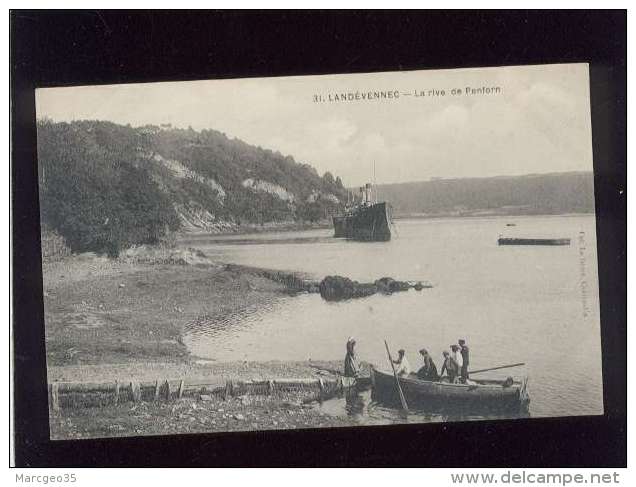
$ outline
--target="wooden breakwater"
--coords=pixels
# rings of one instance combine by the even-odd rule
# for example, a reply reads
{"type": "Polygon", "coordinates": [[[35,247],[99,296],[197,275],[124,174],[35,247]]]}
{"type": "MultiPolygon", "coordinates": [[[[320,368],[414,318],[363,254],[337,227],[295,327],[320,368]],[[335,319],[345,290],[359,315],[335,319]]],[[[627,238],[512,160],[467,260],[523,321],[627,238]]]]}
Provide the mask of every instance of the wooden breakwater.
{"type": "Polygon", "coordinates": [[[166,379],[141,382],[133,381],[91,382],[54,382],[49,384],[49,405],[55,412],[64,407],[94,407],[115,405],[126,402],[155,401],[171,401],[189,397],[208,400],[214,397],[224,400],[236,396],[255,395],[297,394],[303,397],[303,402],[310,402],[324,400],[334,396],[350,385],[346,378],[338,377],[320,378],[285,378],[254,380],[203,381],[195,379],[166,379]]]}
{"type": "Polygon", "coordinates": [[[289,291],[297,292],[320,293],[323,299],[330,301],[344,300],[370,296],[377,293],[388,294],[414,289],[418,291],[433,287],[432,283],[425,281],[400,281],[387,276],[370,283],[363,283],[341,276],[326,276],[321,282],[301,274],[282,271],[254,268],[233,264],[226,264],[225,269],[231,271],[249,270],[250,273],[283,284],[289,291]]]}
{"type": "Polygon", "coordinates": [[[244,266],[236,264],[226,264],[224,268],[228,271],[249,271],[251,274],[265,278],[281,284],[291,291],[318,293],[319,289],[320,281],[315,280],[310,278],[306,275],[291,272],[281,271],[244,266]]]}

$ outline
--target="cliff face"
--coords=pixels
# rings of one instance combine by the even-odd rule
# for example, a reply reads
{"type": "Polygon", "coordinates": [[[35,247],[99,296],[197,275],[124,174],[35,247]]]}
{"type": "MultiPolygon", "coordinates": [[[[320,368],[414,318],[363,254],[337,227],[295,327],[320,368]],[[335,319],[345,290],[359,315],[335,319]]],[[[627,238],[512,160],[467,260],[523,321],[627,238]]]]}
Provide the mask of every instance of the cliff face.
{"type": "Polygon", "coordinates": [[[213,130],[196,131],[152,126],[136,128],[98,121],[82,121],[70,123],[53,123],[47,120],[38,122],[38,148],[41,216],[43,223],[63,236],[73,251],[87,250],[117,254],[119,250],[136,244],[156,242],[172,231],[194,232],[230,230],[244,224],[314,221],[340,210],[347,193],[341,181],[327,172],[322,178],[311,166],[297,163],[292,157],[250,145],[213,130]]]}

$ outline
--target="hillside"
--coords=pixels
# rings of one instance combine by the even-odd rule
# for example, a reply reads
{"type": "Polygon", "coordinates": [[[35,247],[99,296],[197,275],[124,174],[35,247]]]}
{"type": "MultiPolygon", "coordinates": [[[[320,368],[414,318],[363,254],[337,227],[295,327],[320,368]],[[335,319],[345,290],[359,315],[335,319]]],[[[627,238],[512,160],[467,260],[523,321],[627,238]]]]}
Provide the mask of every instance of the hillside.
{"type": "Polygon", "coordinates": [[[43,120],[38,122],[38,149],[41,217],[43,226],[62,235],[73,252],[94,251],[116,256],[121,249],[143,243],[156,243],[174,231],[212,231],[236,229],[245,224],[316,221],[340,209],[346,193],[341,181],[328,173],[321,177],[311,166],[297,163],[292,157],[250,145],[213,130],[194,131],[162,126],[129,127],[101,121],[81,121],[61,124],[43,120]]]}
{"type": "Polygon", "coordinates": [[[494,214],[501,215],[532,215],[543,214],[594,213],[593,173],[589,172],[568,172],[547,174],[504,177],[454,179],[435,179],[423,182],[379,185],[377,189],[379,199],[390,202],[396,215],[459,216],[494,214]]]}

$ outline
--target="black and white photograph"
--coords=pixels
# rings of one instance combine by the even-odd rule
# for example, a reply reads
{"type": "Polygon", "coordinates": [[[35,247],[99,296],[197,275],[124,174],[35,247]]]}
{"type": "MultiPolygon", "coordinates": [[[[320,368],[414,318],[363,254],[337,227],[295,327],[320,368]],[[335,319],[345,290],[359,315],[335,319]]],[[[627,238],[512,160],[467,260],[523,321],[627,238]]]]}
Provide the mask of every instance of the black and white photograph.
{"type": "Polygon", "coordinates": [[[51,440],[524,419],[603,415],[604,409],[589,72],[587,62],[475,68],[50,87],[36,89],[37,149],[49,421],[51,440]]]}

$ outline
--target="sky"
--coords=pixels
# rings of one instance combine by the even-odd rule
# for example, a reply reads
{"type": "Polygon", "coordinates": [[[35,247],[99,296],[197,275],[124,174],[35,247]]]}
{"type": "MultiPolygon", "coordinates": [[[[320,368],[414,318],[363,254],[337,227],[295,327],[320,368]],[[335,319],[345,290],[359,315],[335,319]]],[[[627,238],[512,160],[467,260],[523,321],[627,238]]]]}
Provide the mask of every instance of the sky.
{"type": "Polygon", "coordinates": [[[251,144],[293,156],[296,161],[314,166],[321,174],[328,171],[341,177],[346,186],[356,186],[375,179],[378,184],[428,180],[432,178],[477,177],[570,171],[592,171],[592,156],[588,64],[562,64],[554,65],[416,71],[358,74],[217,80],[89,86],[37,89],[36,94],[37,117],[61,121],[86,119],[110,121],[131,126],[170,124],[174,127],[217,130],[251,144]]]}

